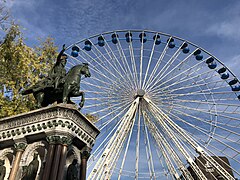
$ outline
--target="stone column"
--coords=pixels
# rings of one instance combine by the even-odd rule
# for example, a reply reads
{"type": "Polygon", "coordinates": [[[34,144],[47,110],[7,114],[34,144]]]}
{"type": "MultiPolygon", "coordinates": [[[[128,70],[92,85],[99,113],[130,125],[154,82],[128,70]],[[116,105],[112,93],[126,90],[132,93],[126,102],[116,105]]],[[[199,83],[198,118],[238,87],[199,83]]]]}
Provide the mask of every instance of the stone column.
{"type": "Polygon", "coordinates": [[[57,176],[59,165],[59,163],[61,155],[62,150],[62,146],[61,144],[57,144],[55,150],[53,162],[51,171],[50,176],[50,180],[57,180],[57,176]]]}
{"type": "Polygon", "coordinates": [[[44,169],[43,176],[43,180],[48,180],[49,178],[49,177],[51,170],[53,160],[55,149],[56,143],[55,145],[56,141],[56,138],[53,136],[49,136],[46,138],[49,144],[48,150],[47,152],[46,163],[44,169]]]}
{"type": "Polygon", "coordinates": [[[55,135],[51,135],[53,136],[48,136],[47,139],[49,143],[49,146],[48,151],[46,164],[44,170],[43,179],[46,180],[60,180],[63,178],[64,174],[64,167],[66,162],[67,150],[69,144],[71,144],[71,142],[72,138],[65,136],[55,135]]]}
{"type": "Polygon", "coordinates": [[[9,180],[15,180],[17,173],[19,169],[19,166],[22,155],[27,146],[27,143],[25,142],[18,142],[20,143],[15,143],[14,146],[16,150],[16,154],[15,159],[13,163],[9,178],[9,180]]]}
{"type": "Polygon", "coordinates": [[[81,158],[80,173],[80,180],[86,180],[87,163],[87,161],[90,155],[91,149],[87,147],[84,147],[81,153],[81,158]]]}
{"type": "Polygon", "coordinates": [[[62,150],[60,160],[58,171],[58,173],[57,180],[62,180],[64,176],[64,168],[66,163],[66,159],[68,150],[68,146],[72,143],[72,138],[68,137],[62,137],[62,150]]]}

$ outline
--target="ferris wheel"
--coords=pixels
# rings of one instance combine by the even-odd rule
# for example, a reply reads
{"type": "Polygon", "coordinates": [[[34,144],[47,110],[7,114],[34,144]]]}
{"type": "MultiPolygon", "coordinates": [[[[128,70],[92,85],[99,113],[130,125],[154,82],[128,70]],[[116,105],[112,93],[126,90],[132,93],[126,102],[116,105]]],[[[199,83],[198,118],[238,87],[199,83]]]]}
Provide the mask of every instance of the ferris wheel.
{"type": "Polygon", "coordinates": [[[86,93],[86,102],[81,112],[93,118],[95,124],[101,131],[88,162],[88,179],[154,179],[208,179],[210,176],[214,178],[233,179],[240,176],[240,80],[221,61],[207,51],[188,41],[165,33],[142,30],[121,30],[99,34],[77,42],[68,47],[66,51],[68,56],[67,68],[83,62],[88,64],[92,76],[81,80],[81,89],[86,93]]]}

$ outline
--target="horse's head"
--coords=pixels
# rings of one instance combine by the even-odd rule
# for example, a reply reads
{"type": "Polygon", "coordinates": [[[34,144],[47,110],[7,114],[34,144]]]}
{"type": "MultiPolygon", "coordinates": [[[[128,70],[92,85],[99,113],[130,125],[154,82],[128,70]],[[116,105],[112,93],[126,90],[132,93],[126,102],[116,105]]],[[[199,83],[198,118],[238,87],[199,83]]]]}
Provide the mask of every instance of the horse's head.
{"type": "Polygon", "coordinates": [[[81,69],[81,74],[85,75],[85,77],[91,77],[91,74],[89,70],[88,63],[84,63],[81,65],[83,65],[81,69]]]}

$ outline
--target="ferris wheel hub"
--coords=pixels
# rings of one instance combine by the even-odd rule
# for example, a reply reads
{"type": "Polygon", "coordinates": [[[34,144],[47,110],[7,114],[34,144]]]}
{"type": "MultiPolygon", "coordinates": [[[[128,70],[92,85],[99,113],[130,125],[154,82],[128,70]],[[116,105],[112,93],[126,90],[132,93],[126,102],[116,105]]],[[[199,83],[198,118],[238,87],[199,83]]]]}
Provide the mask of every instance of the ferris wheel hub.
{"type": "Polygon", "coordinates": [[[138,89],[136,93],[136,94],[135,98],[140,97],[142,98],[145,94],[145,91],[142,89],[138,89]]]}

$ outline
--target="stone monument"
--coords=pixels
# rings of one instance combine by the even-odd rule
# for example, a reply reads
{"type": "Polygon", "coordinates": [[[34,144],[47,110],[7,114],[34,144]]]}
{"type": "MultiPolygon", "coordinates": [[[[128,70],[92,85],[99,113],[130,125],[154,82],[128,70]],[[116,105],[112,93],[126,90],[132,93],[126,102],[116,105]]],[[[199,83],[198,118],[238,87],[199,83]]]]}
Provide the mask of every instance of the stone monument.
{"type": "Polygon", "coordinates": [[[47,77],[30,88],[22,92],[23,95],[33,93],[37,101],[38,109],[29,112],[6,118],[0,119],[0,176],[1,180],[27,180],[58,180],[69,179],[86,180],[86,175],[87,161],[96,138],[100,132],[79,110],[84,104],[84,92],[80,91],[80,85],[81,75],[85,75],[85,77],[91,77],[87,63],[74,66],[67,74],[64,68],[67,56],[64,55],[65,45],[62,50],[59,54],[56,63],[47,77]],[[69,99],[73,96],[82,96],[78,109],[69,99]],[[69,87],[73,85],[75,87],[69,87]]]}
{"type": "MultiPolygon", "coordinates": [[[[42,108],[26,113],[10,117],[4,118],[0,120],[0,158],[9,166],[2,164],[2,166],[6,168],[5,172],[10,171],[9,180],[15,180],[24,179],[24,166],[26,169],[30,165],[34,158],[40,162],[37,169],[36,179],[53,180],[60,180],[66,177],[67,169],[69,165],[65,164],[67,159],[72,162],[73,159],[76,159],[80,166],[78,179],[83,180],[86,178],[86,171],[87,161],[96,138],[99,133],[99,131],[74,105],[61,103],[63,104],[57,104],[42,108]]],[[[7,179],[7,172],[5,176],[7,179]]]]}

